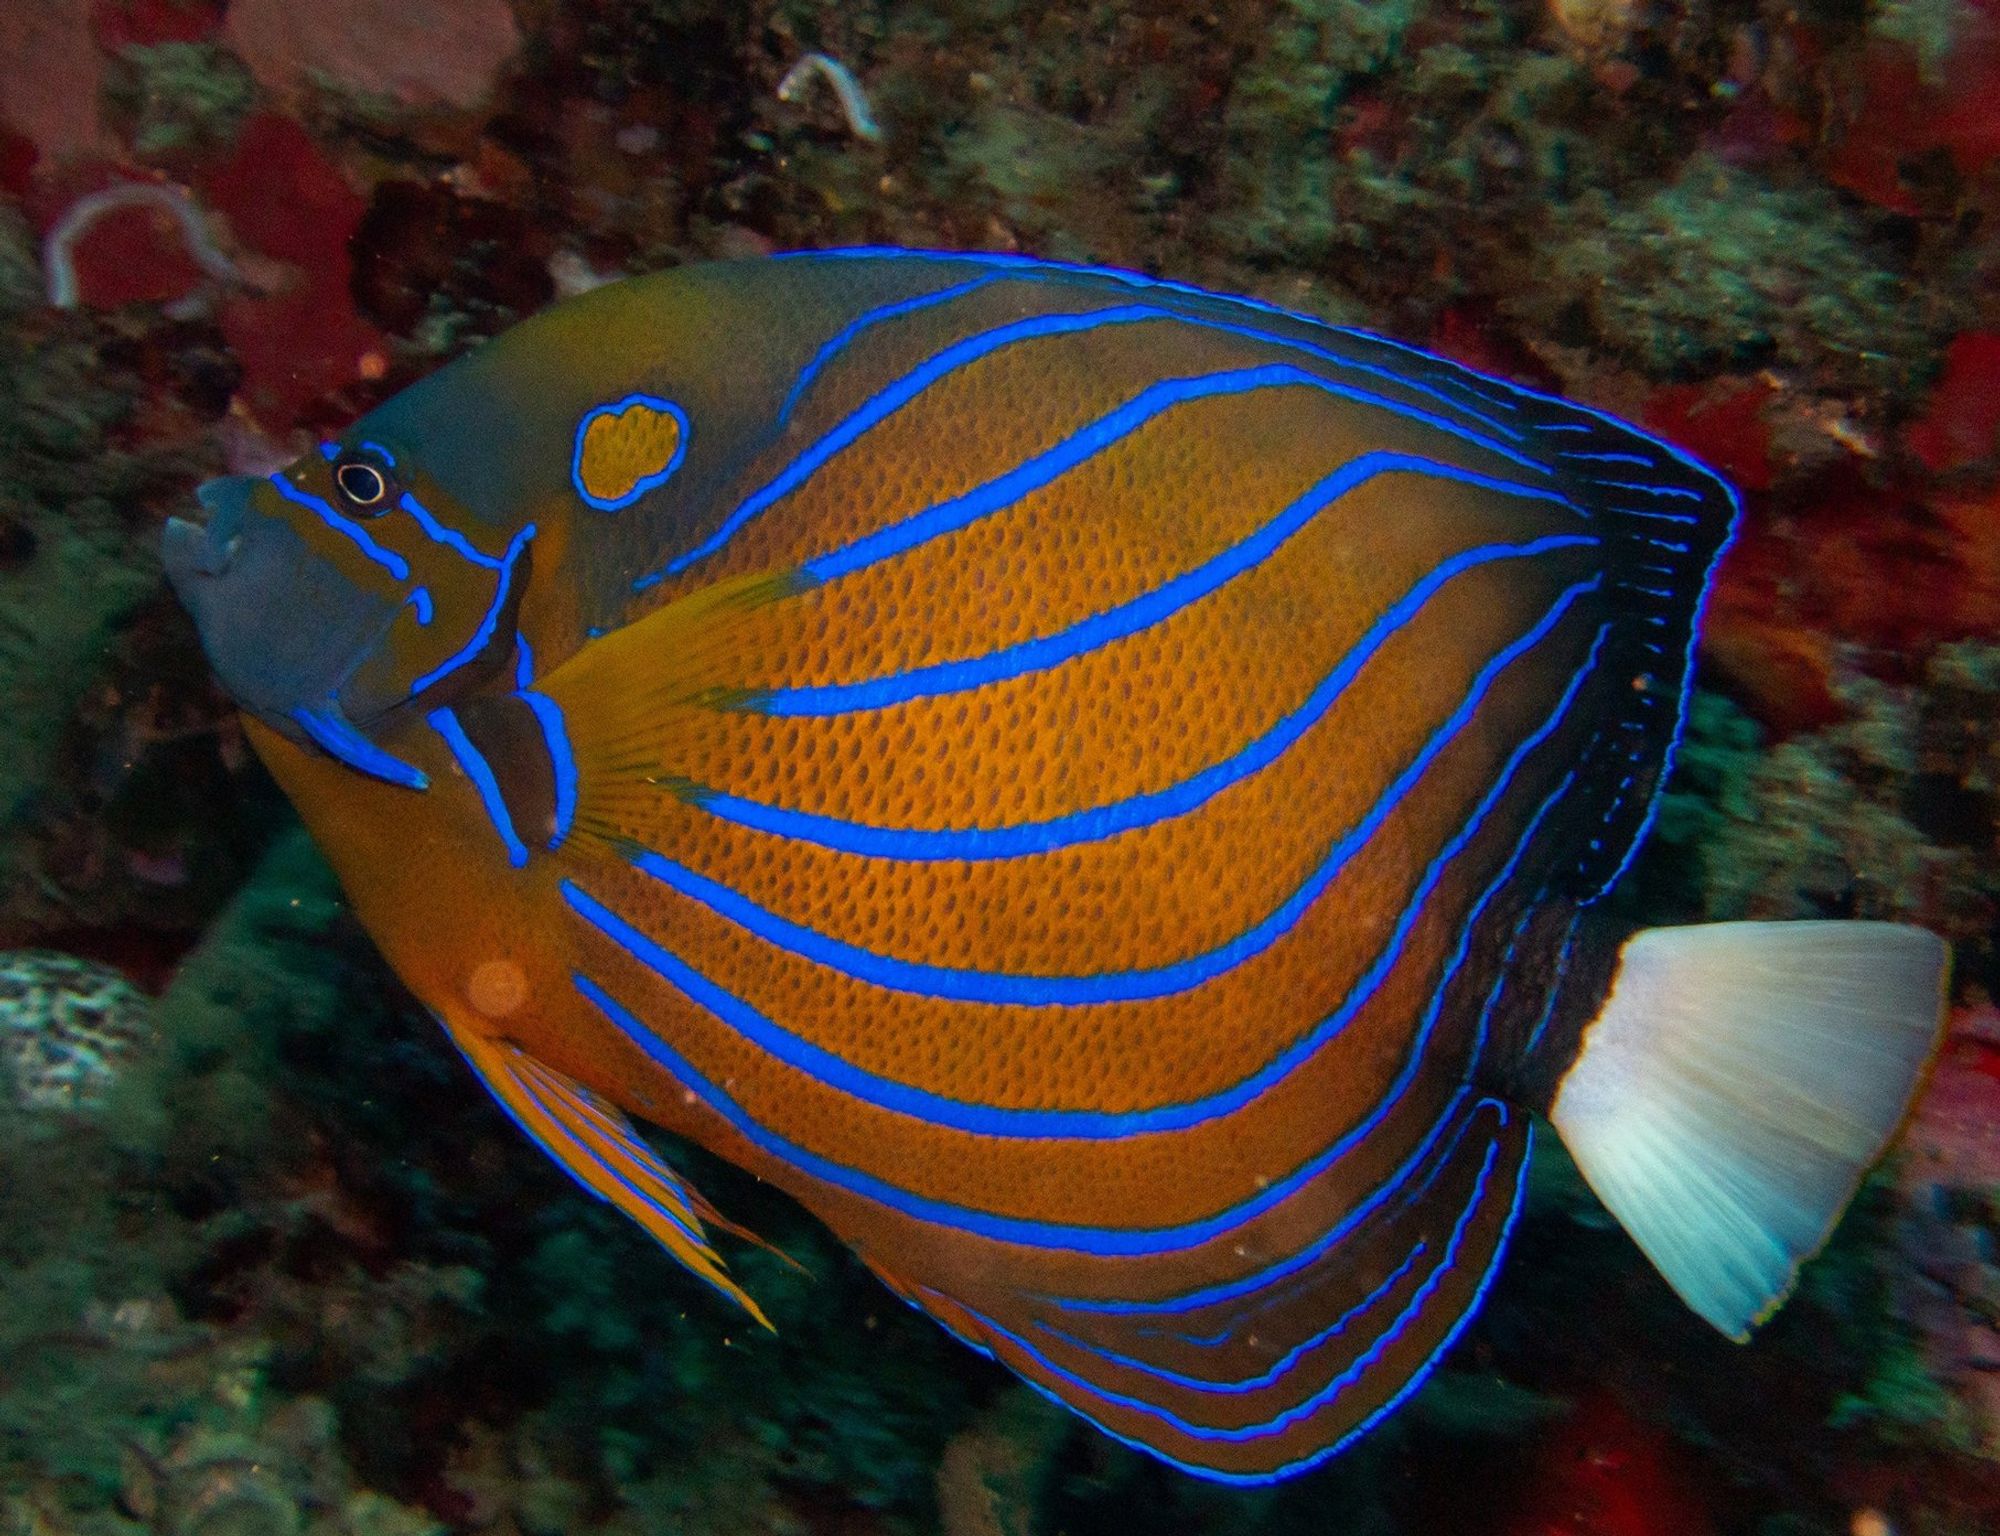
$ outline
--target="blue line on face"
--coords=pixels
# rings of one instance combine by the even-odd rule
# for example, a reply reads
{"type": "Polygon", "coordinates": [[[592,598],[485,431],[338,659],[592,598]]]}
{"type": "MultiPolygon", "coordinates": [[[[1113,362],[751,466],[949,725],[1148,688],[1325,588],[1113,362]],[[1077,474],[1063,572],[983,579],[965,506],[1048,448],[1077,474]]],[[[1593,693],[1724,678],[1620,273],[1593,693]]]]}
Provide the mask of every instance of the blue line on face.
{"type": "Polygon", "coordinates": [[[491,641],[511,589],[515,564],[536,533],[536,525],[528,524],[519,531],[509,543],[495,578],[495,592],[483,617],[472,636],[460,650],[437,667],[415,679],[409,693],[414,697],[479,656],[491,641]]]}
{"type": "Polygon", "coordinates": [[[438,709],[426,715],[426,721],[444,740],[477,792],[483,809],[507,850],[510,864],[517,869],[526,865],[529,852],[518,836],[490,765],[473,744],[450,709],[438,709]]]}
{"type": "Polygon", "coordinates": [[[1560,548],[1595,545],[1598,541],[1583,536],[1553,536],[1527,544],[1487,546],[1463,552],[1433,569],[1374,623],[1296,708],[1232,755],[1173,785],[1106,804],[1038,821],[995,828],[937,829],[885,827],[773,806],[701,787],[688,796],[693,803],[727,822],[857,856],[916,861],[1008,859],[1101,840],[1191,813],[1223,790],[1269,767],[1322,721],[1364,666],[1455,576],[1480,565],[1513,558],[1531,558],[1560,548]]]}
{"type": "MultiPolygon", "coordinates": [[[[804,563],[804,574],[826,582],[881,562],[1016,504],[1023,496],[1052,483],[1174,407],[1194,401],[1287,388],[1304,388],[1406,412],[1383,397],[1336,384],[1292,365],[1268,365],[1243,370],[1162,381],[1146,387],[1132,399],[1011,470],[969,491],[804,563]]],[[[1586,517],[1588,513],[1558,492],[1486,476],[1416,455],[1382,452],[1362,456],[1334,472],[1330,479],[1353,475],[1350,486],[1368,478],[1367,464],[1428,473],[1512,494],[1550,501],[1586,517]]],[[[1474,444],[1507,457],[1538,474],[1548,474],[1544,467],[1490,440],[1476,439],[1474,444]]]]}
{"type": "MultiPolygon", "coordinates": [[[[1136,1001],[1181,994],[1228,972],[1271,947],[1290,930],[1401,803],[1404,796],[1477,711],[1503,670],[1546,637],[1579,599],[1601,586],[1600,576],[1572,585],[1532,630],[1488,660],[1458,706],[1376,802],[1367,815],[1333,844],[1321,864],[1294,893],[1249,930],[1206,952],[1158,967],[1082,975],[997,972],[919,963],[867,950],[783,918],[722,884],[647,849],[632,855],[634,865],[666,886],[775,947],[862,982],[896,992],[961,1002],[1036,1006],[1136,1001]]],[[[1584,676],[1579,672],[1564,696],[1564,708],[1584,676]]],[[[1507,771],[1519,762],[1518,750],[1507,771]]]]}
{"type": "Polygon", "coordinates": [[[433,541],[448,548],[474,565],[490,570],[499,571],[503,565],[503,558],[488,555],[476,548],[463,534],[440,523],[417,499],[412,493],[404,492],[400,499],[400,506],[416,521],[423,532],[433,541]]]}
{"type": "Polygon", "coordinates": [[[615,512],[631,505],[671,477],[685,458],[691,438],[691,424],[685,411],[676,402],[641,392],[630,394],[615,402],[594,407],[580,420],[575,433],[571,469],[572,484],[579,498],[598,511],[615,512]],[[658,470],[641,477],[628,492],[616,497],[606,498],[593,495],[584,486],[582,467],[586,431],[593,421],[605,416],[618,416],[635,407],[643,407],[671,416],[679,427],[677,441],[667,464],[658,470]]]}
{"type": "Polygon", "coordinates": [[[420,626],[428,626],[434,616],[434,604],[431,594],[425,586],[418,586],[413,588],[406,600],[407,604],[415,609],[416,619],[420,626]]]}
{"type": "MultiPolygon", "coordinates": [[[[1254,329],[1144,305],[1123,305],[1081,312],[1038,315],[959,340],[884,388],[798,455],[784,470],[737,506],[713,534],[657,571],[635,581],[634,590],[644,590],[710,556],[725,545],[751,519],[797,489],[833,457],[918,396],[939,379],[991,353],[1025,340],[1087,332],[1111,325],[1166,321],[1271,340],[1254,329]]],[[[1500,441],[1437,414],[1388,397],[1339,384],[1289,364],[1244,372],[1270,375],[1269,382],[1295,383],[1376,407],[1455,437],[1535,473],[1548,474],[1547,466],[1500,441]]],[[[1386,373],[1395,383],[1422,390],[1400,374],[1386,373]]],[[[1328,353],[1329,360],[1353,367],[1349,360],[1328,353]]],[[[1287,347],[1314,350],[1302,343],[1286,342],[1287,347]]]]}
{"type": "Polygon", "coordinates": [[[534,676],[533,662],[530,647],[524,636],[517,629],[515,679],[516,689],[524,691],[529,688],[534,676]]]}
{"type": "Polygon", "coordinates": [[[366,557],[386,570],[399,582],[409,579],[410,571],[409,563],[399,554],[380,545],[361,524],[337,511],[326,500],[296,488],[281,474],[273,474],[268,480],[284,498],[313,512],[321,521],[353,542],[366,557]]]}
{"type": "Polygon", "coordinates": [[[542,731],[552,770],[554,794],[554,829],[548,846],[552,851],[564,841],[572,826],[576,809],[578,781],[574,757],[562,711],[554,700],[541,693],[524,690],[517,695],[529,707],[542,731]]]}
{"type": "MultiPolygon", "coordinates": [[[[1324,478],[1249,537],[1149,592],[1061,630],[978,656],[934,664],[859,682],[771,690],[757,695],[746,707],[777,717],[820,716],[884,707],[914,699],[970,689],[1046,669],[1161,622],[1265,561],[1321,512],[1376,475],[1407,472],[1570,505],[1555,493],[1515,485],[1399,453],[1368,453],[1324,478]]],[[[1598,543],[1594,537],[1579,535],[1553,535],[1516,548],[1532,553],[1569,545],[1598,543]]]]}
{"type": "Polygon", "coordinates": [[[293,711],[290,717],[315,744],[337,760],[362,772],[390,783],[420,791],[428,788],[428,779],[421,771],[381,749],[338,715],[334,706],[315,710],[303,708],[293,711]]]}

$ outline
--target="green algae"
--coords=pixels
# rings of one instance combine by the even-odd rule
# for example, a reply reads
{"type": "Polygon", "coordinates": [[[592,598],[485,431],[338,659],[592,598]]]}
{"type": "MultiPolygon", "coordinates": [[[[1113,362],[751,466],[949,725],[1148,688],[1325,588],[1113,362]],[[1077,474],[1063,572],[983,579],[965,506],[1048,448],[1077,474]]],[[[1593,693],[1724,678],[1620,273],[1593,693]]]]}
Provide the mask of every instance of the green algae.
{"type": "Polygon", "coordinates": [[[243,62],[225,48],[213,43],[170,42],[126,47],[119,56],[120,68],[106,88],[111,103],[132,120],[132,147],[142,156],[152,157],[228,141],[256,103],[255,85],[243,62]]]}
{"type": "Polygon", "coordinates": [[[0,206],[0,541],[8,548],[0,567],[0,881],[10,896],[2,917],[18,925],[61,904],[43,870],[43,838],[62,813],[79,810],[80,794],[64,752],[65,740],[126,619],[157,590],[157,565],[136,511],[191,479],[196,455],[177,448],[128,449],[119,438],[137,408],[142,385],[106,361],[101,348],[111,337],[84,317],[53,317],[41,308],[41,286],[26,227],[14,211],[0,206]]]}
{"type": "Polygon", "coordinates": [[[1725,699],[1696,693],[1676,782],[1665,799],[1656,835],[1663,847],[1690,847],[1699,863],[1700,909],[1713,919],[1844,915],[1920,921],[1955,939],[1983,943],[2000,895],[1987,844],[1993,819],[1994,766],[1983,742],[2000,688],[2000,650],[1978,641],[1943,646],[1929,662],[1923,686],[1886,683],[1849,669],[1837,673],[1832,687],[1849,715],[1831,726],[1762,748],[1755,725],[1725,699]]]}
{"type": "MultiPolygon", "coordinates": [[[[1865,222],[1823,186],[1782,186],[1698,152],[1668,182],[1638,196],[1591,191],[1565,212],[1554,236],[1550,258],[1563,272],[1563,288],[1578,295],[1602,344],[1657,377],[1684,377],[1760,366],[1779,357],[1823,386],[1902,383],[1911,358],[1928,355],[1939,333],[1948,334],[1952,320],[1911,305],[1907,278],[1877,257],[1865,222]]],[[[1508,309],[1528,319],[1548,295],[1536,293],[1509,300],[1508,309]]]]}
{"type": "Polygon", "coordinates": [[[1399,177],[1375,170],[1364,157],[1344,171],[1335,143],[1336,114],[1352,90],[1396,60],[1419,8],[1414,0],[1285,0],[1263,29],[1250,57],[1233,81],[1224,118],[1227,152],[1222,185],[1231,240],[1251,259],[1323,260],[1337,243],[1353,243],[1360,224],[1405,217],[1423,207],[1422,198],[1399,177]],[[1367,216],[1353,206],[1357,199],[1367,199],[1367,216]]]}

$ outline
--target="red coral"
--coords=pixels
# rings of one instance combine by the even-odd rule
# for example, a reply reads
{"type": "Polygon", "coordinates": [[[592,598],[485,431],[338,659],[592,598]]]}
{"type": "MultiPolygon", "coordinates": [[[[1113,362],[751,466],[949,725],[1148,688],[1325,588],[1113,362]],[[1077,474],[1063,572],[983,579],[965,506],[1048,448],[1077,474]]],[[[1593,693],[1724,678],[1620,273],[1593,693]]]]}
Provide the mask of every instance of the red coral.
{"type": "Polygon", "coordinates": [[[91,12],[91,27],[100,46],[113,54],[129,46],[204,41],[213,36],[221,26],[225,6],[218,0],[96,0],[91,12]]]}
{"type": "Polygon", "coordinates": [[[1934,387],[1923,415],[1903,433],[1904,446],[1935,474],[1993,461],[2000,453],[2000,332],[1967,332],[1957,337],[1946,351],[1942,375],[1934,387]]]}
{"type": "Polygon", "coordinates": [[[1704,633],[1706,655],[1761,721],[1781,732],[1817,727],[1841,714],[1827,686],[1835,639],[1860,645],[1870,669],[1893,678],[1911,678],[1921,660],[1945,640],[2000,637],[2000,489],[1922,499],[1908,491],[1871,485],[1850,471],[1826,474],[1796,498],[1810,513],[1777,522],[1753,521],[1720,571],[1704,633]]]}
{"type": "Polygon", "coordinates": [[[1608,1394],[1584,1402],[1547,1442],[1538,1459],[1529,1500],[1500,1528],[1508,1536],[1705,1536],[1714,1526],[1687,1484],[1666,1433],[1633,1417],[1608,1394]]]}
{"type": "Polygon", "coordinates": [[[34,142],[24,135],[0,123],[0,190],[16,198],[26,197],[40,155],[34,142]]]}
{"type": "Polygon", "coordinates": [[[1790,536],[1753,521],[1721,566],[1709,602],[1702,633],[1703,658],[1754,716],[1780,735],[1817,728],[1841,718],[1842,711],[1829,686],[1833,646],[1824,632],[1803,624],[1795,608],[1790,579],[1796,554],[1790,536]]]}
{"type": "Polygon", "coordinates": [[[365,212],[366,203],[296,121],[276,114],[261,114],[244,123],[231,156],[204,179],[207,203],[228,217],[239,241],[259,252],[299,266],[316,275],[346,279],[347,244],[365,212]]]}
{"type": "Polygon", "coordinates": [[[1642,407],[1641,420],[1646,427],[1689,451],[1747,490],[1769,490],[1775,478],[1771,454],[1771,427],[1762,412],[1778,387],[1766,378],[1727,378],[1702,385],[1673,385],[1656,390],[1642,407]]]}
{"type": "Polygon", "coordinates": [[[276,432],[296,423],[310,403],[359,379],[379,377],[387,349],[383,337],[357,314],[351,295],[352,263],[350,244],[367,204],[295,121],[267,113],[245,123],[231,156],[203,180],[208,204],[227,218],[240,243],[293,269],[275,292],[236,295],[222,308],[221,325],[244,371],[242,398],[265,427],[276,432]]]}
{"type": "Polygon", "coordinates": [[[1853,106],[1850,129],[1826,157],[1825,170],[1832,182],[1896,212],[1919,213],[1921,204],[1905,173],[1908,166],[1925,156],[1945,152],[1962,176],[1972,176],[2000,154],[2000,21],[1983,9],[1964,9],[1948,55],[1927,70],[1909,44],[1882,37],[1871,38],[1863,58],[1860,94],[1853,106]]]}

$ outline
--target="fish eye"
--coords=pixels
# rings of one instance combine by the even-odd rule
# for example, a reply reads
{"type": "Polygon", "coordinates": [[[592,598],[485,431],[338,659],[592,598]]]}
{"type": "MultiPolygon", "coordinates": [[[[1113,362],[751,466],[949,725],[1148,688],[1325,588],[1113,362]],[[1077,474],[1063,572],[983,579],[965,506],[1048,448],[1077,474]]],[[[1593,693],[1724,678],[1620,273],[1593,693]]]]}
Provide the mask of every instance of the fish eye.
{"type": "Polygon", "coordinates": [[[362,453],[342,457],[334,466],[332,472],[335,484],[349,507],[364,514],[377,515],[387,510],[392,497],[392,486],[388,470],[371,456],[362,453]]]}

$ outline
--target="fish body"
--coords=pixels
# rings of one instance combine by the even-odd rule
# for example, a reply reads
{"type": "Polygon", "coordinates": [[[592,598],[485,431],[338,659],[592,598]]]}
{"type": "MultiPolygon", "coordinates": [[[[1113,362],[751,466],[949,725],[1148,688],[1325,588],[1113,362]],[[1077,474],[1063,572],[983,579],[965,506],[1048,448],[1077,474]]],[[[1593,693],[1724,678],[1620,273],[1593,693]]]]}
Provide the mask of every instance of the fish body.
{"type": "MultiPolygon", "coordinates": [[[[302,813],[386,956],[527,1133],[713,1285],[750,1307],[708,1234],[723,1219],[648,1150],[627,1114],[697,1140],[797,1196],[905,1298],[1109,1432],[1206,1477],[1261,1482],[1323,1461],[1403,1401],[1460,1331],[1487,1286],[1520,1202],[1535,1112],[1551,1112],[1594,1183],[1695,1307],[1739,1334],[1780,1297],[1893,1127],[1935,1035],[1943,957],[1929,936],[1886,925],[1813,925],[1701,947],[1702,988],[1730,998],[1817,932],[1811,975],[1880,992],[1866,1052],[1837,1066],[1845,1141],[1790,1111],[1783,1130],[1839,1154],[1775,1194],[1779,1239],[1745,1254],[1722,1195],[1672,1149],[1706,1137],[1714,1086],[1665,1080],[1651,1014],[1690,963],[1680,942],[1607,944],[1593,909],[1643,837],[1681,723],[1700,598],[1736,517],[1729,488],[1685,455],[1618,422],[1381,339],[1135,275],[1004,258],[848,251],[687,269],[612,285],[540,315],[388,402],[288,471],[204,488],[210,523],[170,528],[166,563],[264,758],[302,813]]],[[[1736,1038],[1706,1005],[1673,1038],[1736,1038]]],[[[1772,1045],[1783,1073],[1806,1035],[1772,1045]]]]}

